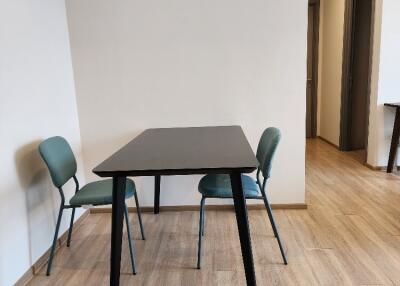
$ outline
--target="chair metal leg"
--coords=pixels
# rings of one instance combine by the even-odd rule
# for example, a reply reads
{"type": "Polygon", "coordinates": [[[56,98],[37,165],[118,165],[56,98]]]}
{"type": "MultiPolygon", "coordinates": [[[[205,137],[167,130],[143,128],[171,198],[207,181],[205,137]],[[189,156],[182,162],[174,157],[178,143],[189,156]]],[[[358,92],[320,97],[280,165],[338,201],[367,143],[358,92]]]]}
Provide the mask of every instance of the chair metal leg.
{"type": "Polygon", "coordinates": [[[200,212],[199,231],[198,250],[198,255],[197,268],[200,269],[201,267],[201,256],[202,242],[202,238],[204,231],[204,211],[205,201],[205,197],[202,197],[200,207],[200,212]]]}
{"type": "Polygon", "coordinates": [[[72,208],[72,212],[71,217],[69,230],[68,235],[67,243],[67,247],[71,246],[70,245],[71,237],[73,229],[73,225],[75,212],[75,208],[72,208]]]}
{"type": "Polygon", "coordinates": [[[55,231],[54,235],[53,242],[51,250],[49,259],[48,264],[46,275],[49,276],[51,271],[51,268],[55,250],[58,237],[58,234],[62,216],[63,209],[63,205],[60,205],[60,207],[55,231]]]}
{"type": "Polygon", "coordinates": [[[140,208],[138,199],[137,194],[135,191],[134,195],[135,201],[137,212],[139,222],[142,238],[142,240],[145,240],[145,236],[144,229],[142,221],[140,208]]]}
{"type": "Polygon", "coordinates": [[[202,214],[203,214],[202,229],[202,236],[204,236],[205,230],[205,205],[203,205],[203,209],[202,214]]]}
{"type": "Polygon", "coordinates": [[[124,209],[126,225],[127,230],[129,247],[131,263],[132,265],[132,271],[135,276],[136,274],[136,264],[134,254],[135,256],[134,250],[134,246],[132,242],[131,235],[130,224],[128,215],[128,209],[126,205],[126,203],[124,209]]]}
{"type": "Polygon", "coordinates": [[[283,244],[280,238],[278,230],[273,216],[271,207],[269,203],[266,195],[264,190],[261,190],[263,199],[268,215],[274,234],[274,235],[277,239],[281,254],[285,265],[287,265],[288,264],[284,250],[283,244]]]}

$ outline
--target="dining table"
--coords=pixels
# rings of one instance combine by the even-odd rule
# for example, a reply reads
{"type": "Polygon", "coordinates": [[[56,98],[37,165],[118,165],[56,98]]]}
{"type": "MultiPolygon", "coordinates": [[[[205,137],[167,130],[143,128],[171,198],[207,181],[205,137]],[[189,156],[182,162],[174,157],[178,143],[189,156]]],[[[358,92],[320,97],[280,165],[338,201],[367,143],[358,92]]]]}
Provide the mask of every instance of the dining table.
{"type": "MultiPolygon", "coordinates": [[[[208,126],[203,127],[154,128],[145,130],[93,169],[94,173],[101,177],[108,177],[113,179],[113,189],[111,243],[110,272],[110,285],[120,285],[121,249],[123,229],[124,203],[125,196],[124,192],[127,177],[135,177],[150,176],[154,177],[154,212],[159,213],[160,208],[161,176],[184,175],[226,174],[230,176],[235,211],[244,269],[247,285],[256,285],[256,278],[254,266],[246,202],[242,186],[242,173],[250,173],[257,169],[258,162],[252,149],[241,127],[237,126],[208,126]]],[[[137,190],[141,192],[146,190],[137,190]]]]}

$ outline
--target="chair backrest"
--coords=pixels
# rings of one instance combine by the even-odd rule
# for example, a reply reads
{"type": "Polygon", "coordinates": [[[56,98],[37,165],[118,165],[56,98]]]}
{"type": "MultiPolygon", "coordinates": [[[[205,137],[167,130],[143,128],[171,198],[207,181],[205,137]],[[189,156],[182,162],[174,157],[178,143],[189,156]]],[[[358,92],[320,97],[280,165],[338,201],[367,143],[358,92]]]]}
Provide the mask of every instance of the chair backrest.
{"type": "Polygon", "coordinates": [[[54,185],[59,188],[75,175],[77,170],[77,166],[75,158],[72,150],[69,144],[64,138],[59,136],[55,136],[45,140],[39,144],[39,152],[41,156],[45,162],[48,168],[54,185]]]}
{"type": "Polygon", "coordinates": [[[262,173],[264,178],[269,178],[272,164],[272,161],[281,137],[281,133],[280,130],[274,127],[268,127],[263,133],[261,137],[258,145],[257,152],[256,156],[259,162],[259,169],[262,173]]]}

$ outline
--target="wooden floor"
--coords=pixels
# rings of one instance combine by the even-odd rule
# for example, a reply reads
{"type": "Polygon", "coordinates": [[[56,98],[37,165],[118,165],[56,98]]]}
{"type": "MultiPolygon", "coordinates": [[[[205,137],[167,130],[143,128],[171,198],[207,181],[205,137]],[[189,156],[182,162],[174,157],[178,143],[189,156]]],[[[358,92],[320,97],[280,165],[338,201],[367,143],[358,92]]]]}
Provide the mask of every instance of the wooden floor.
{"type": "MultiPolygon", "coordinates": [[[[278,210],[274,212],[283,238],[286,243],[289,265],[282,264],[277,243],[273,236],[265,211],[249,211],[255,264],[258,285],[400,285],[400,177],[370,170],[362,165],[354,154],[341,153],[326,143],[316,139],[307,141],[306,183],[308,210],[278,210]]],[[[207,211],[206,216],[206,228],[202,270],[195,269],[196,259],[198,224],[198,212],[165,212],[158,215],[144,214],[144,223],[147,237],[146,241],[140,241],[136,214],[130,214],[134,224],[139,274],[131,276],[126,237],[125,235],[123,249],[121,285],[244,285],[245,281],[234,213],[230,211],[207,211]]],[[[74,234],[71,248],[62,247],[55,257],[52,277],[46,277],[43,269],[29,285],[108,285],[110,229],[111,222],[109,214],[91,214],[74,234]]]]}

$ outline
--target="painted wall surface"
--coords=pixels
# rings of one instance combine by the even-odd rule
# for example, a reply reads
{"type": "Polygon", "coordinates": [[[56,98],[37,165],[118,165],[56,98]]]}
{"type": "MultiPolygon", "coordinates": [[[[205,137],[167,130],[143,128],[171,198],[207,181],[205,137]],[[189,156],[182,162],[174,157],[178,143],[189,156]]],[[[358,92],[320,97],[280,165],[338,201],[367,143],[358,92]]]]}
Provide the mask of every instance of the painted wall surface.
{"type": "Polygon", "coordinates": [[[340,127],[341,90],[343,43],[345,0],[322,0],[320,8],[320,31],[319,78],[318,104],[319,108],[318,116],[319,120],[318,125],[319,136],[338,146],[339,145],[340,127]]]}
{"type": "Polygon", "coordinates": [[[400,80],[400,75],[397,68],[400,64],[400,57],[399,53],[400,47],[400,21],[398,15],[400,8],[400,2],[393,0],[376,0],[375,28],[372,76],[372,89],[370,111],[370,126],[368,152],[368,163],[373,166],[387,166],[389,152],[395,112],[393,108],[384,107],[384,102],[400,102],[399,84],[400,80]]]}
{"type": "MultiPolygon", "coordinates": [[[[78,118],[76,104],[65,8],[65,3],[61,0],[44,0],[40,1],[15,0],[0,2],[0,150],[0,285],[13,285],[50,246],[53,237],[60,200],[57,189],[53,187],[48,173],[37,152],[37,147],[40,141],[50,136],[61,135],[69,140],[77,156],[79,169],[83,170],[78,118]]],[[[61,225],[61,233],[66,230],[70,214],[67,210],[61,225]]],[[[67,199],[74,191],[73,185],[69,184],[65,187],[67,199]]],[[[83,171],[77,175],[83,181],[83,171]]],[[[77,212],[78,218],[82,212],[77,212]]]]}
{"type": "MultiPolygon", "coordinates": [[[[69,0],[67,4],[67,9],[84,156],[87,177],[91,179],[97,178],[91,173],[93,167],[147,128],[238,124],[242,126],[255,151],[261,132],[268,126],[275,126],[281,129],[283,136],[275,161],[269,190],[272,203],[303,203],[305,194],[305,109],[307,6],[307,0],[257,1],[231,0],[206,1],[184,0],[165,1],[157,0],[143,1],[69,0]]],[[[201,199],[196,190],[200,176],[162,177],[161,205],[197,205],[201,199]]],[[[143,206],[151,206],[153,201],[153,178],[136,178],[138,193],[143,206]]],[[[212,203],[225,203],[220,200],[212,203]]]]}

